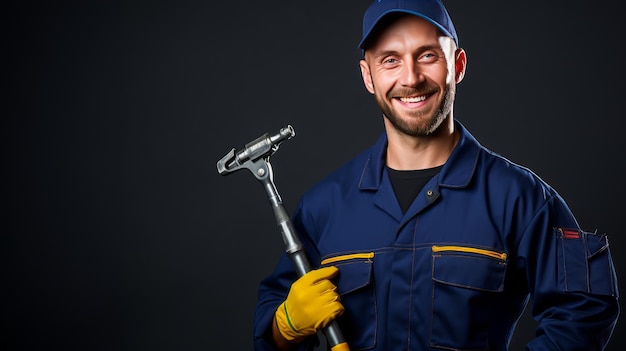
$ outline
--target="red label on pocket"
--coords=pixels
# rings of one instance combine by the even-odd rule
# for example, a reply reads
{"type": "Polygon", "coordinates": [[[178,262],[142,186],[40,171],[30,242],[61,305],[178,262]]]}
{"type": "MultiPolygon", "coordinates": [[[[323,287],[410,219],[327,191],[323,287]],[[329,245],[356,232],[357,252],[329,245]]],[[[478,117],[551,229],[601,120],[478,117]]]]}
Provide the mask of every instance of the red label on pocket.
{"type": "Polygon", "coordinates": [[[580,235],[578,231],[572,230],[563,230],[563,237],[567,239],[576,239],[580,238],[580,235]]]}

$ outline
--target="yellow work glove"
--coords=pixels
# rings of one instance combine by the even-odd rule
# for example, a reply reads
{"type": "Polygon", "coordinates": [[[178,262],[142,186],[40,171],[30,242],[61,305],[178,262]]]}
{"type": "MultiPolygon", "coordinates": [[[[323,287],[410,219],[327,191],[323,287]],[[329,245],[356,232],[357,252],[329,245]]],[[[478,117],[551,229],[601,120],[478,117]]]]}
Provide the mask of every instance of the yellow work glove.
{"type": "Polygon", "coordinates": [[[336,291],[336,286],[329,280],[338,274],[338,269],[332,266],[310,271],[305,274],[293,283],[286,300],[279,306],[275,313],[276,323],[281,334],[286,340],[295,342],[315,333],[344,312],[344,307],[339,301],[339,297],[336,291]]]}

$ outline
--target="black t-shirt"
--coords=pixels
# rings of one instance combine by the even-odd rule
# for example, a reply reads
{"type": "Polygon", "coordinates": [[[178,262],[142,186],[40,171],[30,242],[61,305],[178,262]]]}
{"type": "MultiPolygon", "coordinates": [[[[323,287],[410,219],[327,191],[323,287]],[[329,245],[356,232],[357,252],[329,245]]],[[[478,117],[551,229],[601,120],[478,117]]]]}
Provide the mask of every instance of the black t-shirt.
{"type": "Polygon", "coordinates": [[[419,170],[396,170],[386,167],[397,199],[403,212],[406,212],[419,192],[432,177],[439,173],[439,172],[443,166],[439,166],[437,167],[419,170]]]}

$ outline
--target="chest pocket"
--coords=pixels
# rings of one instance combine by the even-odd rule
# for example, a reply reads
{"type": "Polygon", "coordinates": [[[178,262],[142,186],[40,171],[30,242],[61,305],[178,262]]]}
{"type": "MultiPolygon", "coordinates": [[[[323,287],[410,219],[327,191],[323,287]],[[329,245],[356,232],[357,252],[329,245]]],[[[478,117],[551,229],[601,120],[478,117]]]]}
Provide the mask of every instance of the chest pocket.
{"type": "Polygon", "coordinates": [[[506,253],[494,250],[464,246],[432,246],[432,277],[433,283],[432,306],[432,321],[430,335],[430,346],[436,348],[460,350],[485,350],[489,347],[488,334],[490,314],[489,309],[490,301],[494,295],[503,291],[507,262],[507,257],[506,253]]]}
{"type": "Polygon", "coordinates": [[[336,256],[325,259],[321,262],[321,266],[336,266],[339,270],[339,274],[334,280],[342,303],[345,308],[345,312],[338,320],[342,332],[352,351],[372,348],[376,343],[376,329],[377,325],[376,310],[376,304],[373,279],[373,266],[374,252],[360,253],[336,256]]]}

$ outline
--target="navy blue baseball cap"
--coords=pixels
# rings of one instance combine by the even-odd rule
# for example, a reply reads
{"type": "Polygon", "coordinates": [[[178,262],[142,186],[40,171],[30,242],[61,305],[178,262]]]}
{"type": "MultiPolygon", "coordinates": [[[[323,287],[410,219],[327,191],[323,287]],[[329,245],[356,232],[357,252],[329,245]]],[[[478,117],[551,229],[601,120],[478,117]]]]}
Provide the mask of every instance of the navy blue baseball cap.
{"type": "Polygon", "coordinates": [[[366,41],[374,28],[384,16],[393,13],[406,13],[421,17],[434,25],[447,36],[453,38],[458,46],[458,38],[452,21],[443,3],[439,0],[374,0],[374,2],[369,6],[364,15],[363,20],[363,35],[358,47],[363,50],[366,41]]]}

